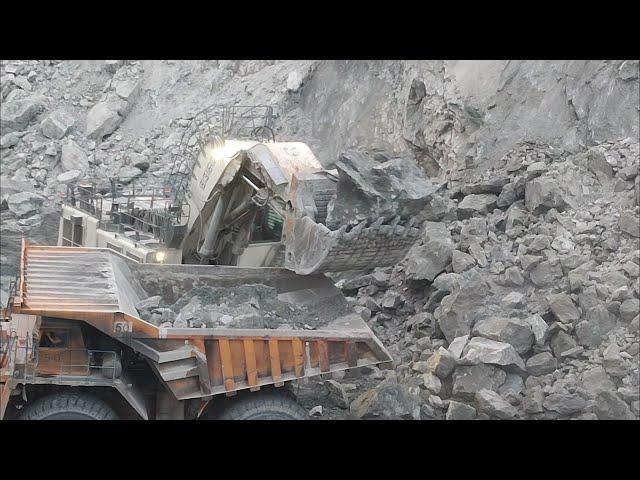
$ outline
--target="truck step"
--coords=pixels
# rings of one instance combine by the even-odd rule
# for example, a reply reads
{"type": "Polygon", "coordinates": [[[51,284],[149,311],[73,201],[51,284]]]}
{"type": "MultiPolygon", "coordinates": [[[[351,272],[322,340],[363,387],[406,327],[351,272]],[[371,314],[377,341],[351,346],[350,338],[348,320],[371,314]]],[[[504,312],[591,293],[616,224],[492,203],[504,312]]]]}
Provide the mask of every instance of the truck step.
{"type": "Polygon", "coordinates": [[[143,341],[132,339],[131,342],[131,347],[148,358],[159,364],[163,364],[163,363],[186,359],[193,358],[192,347],[188,345],[184,345],[172,350],[162,351],[154,348],[143,341]]]}
{"type": "Polygon", "coordinates": [[[158,372],[163,379],[168,382],[174,380],[183,379],[189,377],[198,376],[199,374],[198,368],[196,363],[196,359],[192,357],[187,359],[179,360],[158,365],[157,368],[158,372]]]}

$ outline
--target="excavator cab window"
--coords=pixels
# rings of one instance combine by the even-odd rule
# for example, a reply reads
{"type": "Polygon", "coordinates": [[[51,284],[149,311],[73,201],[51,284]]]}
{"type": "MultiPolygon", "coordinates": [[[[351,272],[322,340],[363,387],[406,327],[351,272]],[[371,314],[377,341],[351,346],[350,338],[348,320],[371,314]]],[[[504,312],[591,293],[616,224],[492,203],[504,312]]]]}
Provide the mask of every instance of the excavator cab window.
{"type": "Polygon", "coordinates": [[[281,240],[283,220],[274,210],[267,206],[258,210],[257,214],[252,226],[250,243],[277,242],[281,240]]]}

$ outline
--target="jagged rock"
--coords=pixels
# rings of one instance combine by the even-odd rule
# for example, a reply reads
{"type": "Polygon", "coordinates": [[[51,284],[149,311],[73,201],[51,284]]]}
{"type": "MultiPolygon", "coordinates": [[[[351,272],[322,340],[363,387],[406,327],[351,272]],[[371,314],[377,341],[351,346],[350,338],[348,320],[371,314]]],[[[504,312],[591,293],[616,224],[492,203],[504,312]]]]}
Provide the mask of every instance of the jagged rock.
{"type": "Polygon", "coordinates": [[[427,367],[429,371],[443,379],[448,377],[456,366],[456,359],[449,351],[442,347],[439,347],[429,358],[427,361],[427,367]]]}
{"type": "Polygon", "coordinates": [[[615,319],[608,311],[604,305],[598,304],[586,312],[586,319],[576,325],[575,332],[579,344],[584,346],[593,348],[597,346],[601,343],[603,338],[609,331],[615,327],[615,319]]]}
{"type": "Polygon", "coordinates": [[[383,298],[381,306],[386,309],[394,310],[398,308],[403,304],[405,300],[403,296],[395,292],[391,291],[387,291],[387,292],[383,298]]]}
{"type": "Polygon", "coordinates": [[[41,130],[43,135],[52,139],[62,139],[75,124],[75,119],[64,110],[56,110],[47,116],[41,123],[41,130]]]}
{"type": "Polygon", "coordinates": [[[464,336],[457,337],[453,339],[448,348],[448,352],[453,356],[454,360],[457,360],[461,358],[463,353],[464,349],[468,343],[469,339],[469,335],[462,335],[464,336]]]}
{"type": "Polygon", "coordinates": [[[476,393],[475,398],[478,412],[485,413],[491,417],[494,417],[506,420],[518,418],[518,411],[497,393],[488,389],[482,389],[476,393]]]}
{"type": "Polygon", "coordinates": [[[87,114],[86,127],[86,136],[96,141],[101,141],[104,136],[113,133],[124,119],[118,112],[120,105],[113,103],[103,102],[95,105],[87,114]]]}
{"type": "Polygon", "coordinates": [[[590,149],[586,154],[586,167],[596,175],[600,181],[606,180],[611,178],[615,175],[612,166],[607,161],[603,153],[594,149],[590,149]]]}
{"type": "Polygon", "coordinates": [[[335,406],[346,409],[349,408],[349,397],[346,386],[334,380],[325,380],[325,385],[329,392],[330,398],[335,406]]]}
{"type": "Polygon", "coordinates": [[[604,391],[599,393],[596,397],[595,413],[599,420],[635,420],[636,418],[631,411],[628,406],[616,393],[604,391]]]}
{"type": "Polygon", "coordinates": [[[634,237],[640,237],[640,217],[629,211],[625,211],[620,214],[619,222],[618,224],[620,229],[625,233],[634,237]]]}
{"type": "Polygon", "coordinates": [[[563,275],[561,267],[559,263],[553,263],[550,261],[545,261],[536,265],[530,272],[530,280],[538,287],[546,287],[557,284],[557,282],[563,275]]]}
{"type": "Polygon", "coordinates": [[[485,364],[479,364],[471,366],[458,366],[453,373],[453,395],[472,400],[477,392],[484,388],[495,391],[503,384],[506,379],[506,373],[496,366],[485,364]]]}
{"type": "Polygon", "coordinates": [[[138,310],[147,310],[160,307],[160,302],[163,298],[160,296],[151,296],[146,299],[140,301],[140,302],[136,303],[135,308],[138,310]]]}
{"type": "Polygon", "coordinates": [[[620,305],[619,314],[623,321],[630,322],[640,311],[640,300],[636,299],[627,299],[620,305]]]}
{"type": "Polygon", "coordinates": [[[451,293],[459,290],[460,286],[460,275],[453,273],[444,273],[437,276],[434,280],[432,284],[437,290],[448,293],[451,293]]]}
{"type": "Polygon", "coordinates": [[[106,60],[104,66],[105,71],[109,72],[110,73],[116,73],[117,70],[124,64],[124,60],[106,60]]]}
{"type": "Polygon", "coordinates": [[[89,169],[89,163],[87,155],[81,147],[75,142],[69,139],[67,142],[62,145],[61,161],[62,167],[66,170],[78,170],[84,173],[89,169]]]}
{"type": "Polygon", "coordinates": [[[602,364],[606,373],[612,376],[621,378],[626,376],[628,372],[628,368],[624,360],[621,355],[621,352],[617,344],[612,343],[603,351],[603,362],[602,364]]]}
{"type": "Polygon", "coordinates": [[[29,192],[20,192],[10,195],[7,200],[8,208],[14,215],[20,218],[28,217],[35,213],[37,213],[45,200],[41,195],[29,192]]]}
{"type": "Polygon", "coordinates": [[[415,420],[420,420],[420,397],[412,394],[406,386],[397,383],[395,379],[391,378],[384,381],[374,388],[365,392],[352,401],[350,405],[350,414],[356,418],[375,418],[377,417],[389,419],[398,418],[412,418],[415,420]]]}
{"type": "Polygon", "coordinates": [[[132,78],[128,78],[120,81],[114,82],[113,87],[116,94],[121,98],[131,105],[136,99],[140,91],[141,82],[137,79],[132,78]]]}
{"type": "Polygon", "coordinates": [[[543,352],[529,358],[526,363],[526,368],[529,374],[535,376],[544,375],[548,373],[552,373],[557,367],[557,362],[551,353],[547,352],[543,352]]]}
{"type": "Polygon", "coordinates": [[[3,135],[13,132],[25,130],[29,124],[45,107],[45,101],[43,97],[39,96],[32,96],[24,98],[8,100],[3,101],[0,107],[0,129],[3,135]]]}
{"type": "Polygon", "coordinates": [[[433,374],[429,372],[422,374],[423,384],[427,391],[428,391],[435,395],[439,394],[442,387],[442,385],[439,378],[433,374]]]}
{"type": "Polygon", "coordinates": [[[544,413],[543,401],[544,403],[544,393],[540,387],[536,387],[536,388],[529,390],[522,401],[522,405],[525,412],[531,414],[540,413],[544,413]]]}
{"type": "Polygon", "coordinates": [[[541,346],[545,343],[547,335],[548,328],[549,328],[547,324],[541,316],[537,314],[526,318],[525,317],[525,322],[530,326],[534,335],[536,345],[541,346]]]}
{"type": "Polygon", "coordinates": [[[576,341],[570,336],[566,333],[562,331],[558,331],[553,337],[550,342],[553,353],[556,358],[560,358],[562,353],[566,351],[576,347],[577,345],[576,341]]]}
{"type": "Polygon", "coordinates": [[[407,264],[406,271],[407,278],[413,280],[424,280],[433,281],[437,275],[444,271],[446,267],[450,264],[453,251],[451,241],[431,240],[424,245],[417,248],[414,254],[410,256],[407,264]]]}
{"type": "Polygon", "coordinates": [[[535,338],[530,326],[527,322],[521,319],[513,318],[491,317],[477,322],[473,328],[472,333],[495,341],[508,343],[512,345],[518,354],[524,354],[530,350],[534,342],[535,338]]]}
{"type": "Polygon", "coordinates": [[[580,412],[586,407],[586,401],[576,394],[553,393],[546,397],[543,403],[544,408],[548,410],[554,411],[564,416],[580,412]]]}
{"type": "Polygon", "coordinates": [[[468,271],[461,277],[460,290],[452,293],[442,299],[439,307],[435,310],[434,315],[442,332],[448,341],[452,341],[456,337],[469,334],[476,317],[478,309],[485,299],[488,292],[488,287],[482,276],[474,269],[468,271]]]}
{"type": "Polygon", "coordinates": [[[445,417],[447,421],[448,420],[471,420],[475,419],[476,415],[476,409],[469,405],[454,400],[450,400],[448,409],[445,417]]]}
{"type": "Polygon", "coordinates": [[[560,186],[555,180],[545,177],[539,177],[527,182],[525,189],[525,205],[529,211],[537,215],[545,212],[554,207],[558,211],[562,211],[568,206],[562,195],[560,186]]]}
{"type": "Polygon", "coordinates": [[[475,265],[475,261],[472,256],[469,255],[458,250],[454,250],[452,254],[452,266],[454,273],[461,273],[471,268],[475,265]]]}
{"type": "Polygon", "coordinates": [[[461,220],[477,216],[487,215],[494,207],[495,209],[497,197],[491,194],[472,194],[466,196],[458,206],[458,218],[461,220]]]}
{"type": "Polygon", "coordinates": [[[558,294],[550,295],[548,298],[549,307],[559,321],[566,323],[572,323],[580,318],[580,313],[569,296],[564,293],[560,293],[558,294]]]}
{"type": "Polygon", "coordinates": [[[121,182],[125,184],[130,183],[134,179],[139,176],[143,174],[142,170],[135,167],[126,165],[121,168],[118,172],[118,177],[121,182]]]}
{"type": "Polygon", "coordinates": [[[599,393],[605,391],[611,391],[615,389],[615,386],[605,371],[601,366],[596,366],[588,370],[587,370],[582,373],[582,384],[585,390],[594,398],[599,393]]]}
{"type": "Polygon", "coordinates": [[[9,148],[18,144],[20,140],[24,134],[23,132],[10,132],[0,138],[0,148],[3,149],[9,148]]]}
{"type": "Polygon", "coordinates": [[[59,183],[63,184],[67,184],[72,183],[82,177],[83,173],[79,170],[69,170],[69,171],[59,174],[56,178],[59,183]]]}
{"type": "Polygon", "coordinates": [[[509,308],[516,308],[521,307],[524,303],[524,295],[519,292],[511,292],[502,299],[502,304],[509,308]]]}
{"type": "Polygon", "coordinates": [[[525,371],[525,364],[512,345],[482,337],[474,337],[469,342],[464,349],[462,358],[460,364],[473,364],[484,363],[505,366],[516,365],[521,371],[525,371]]]}

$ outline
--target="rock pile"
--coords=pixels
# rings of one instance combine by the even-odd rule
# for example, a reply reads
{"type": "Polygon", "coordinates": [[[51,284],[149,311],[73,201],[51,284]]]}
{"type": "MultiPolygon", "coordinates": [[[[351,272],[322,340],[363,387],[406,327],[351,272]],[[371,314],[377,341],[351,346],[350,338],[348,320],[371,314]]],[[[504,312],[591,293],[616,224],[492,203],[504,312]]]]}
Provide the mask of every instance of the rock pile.
{"type": "MultiPolygon", "coordinates": [[[[462,419],[483,418],[514,419],[628,419],[640,416],[639,317],[640,304],[638,227],[639,223],[638,142],[628,139],[618,142],[607,142],[573,154],[527,143],[508,153],[498,167],[479,178],[460,177],[449,182],[447,192],[457,203],[457,221],[426,222],[424,237],[400,265],[342,282],[342,288],[393,355],[398,388],[414,392],[420,400],[422,418],[462,419]]],[[[384,382],[352,400],[350,410],[360,416],[376,416],[385,406],[367,406],[390,387],[384,382]]],[[[395,395],[392,402],[401,402],[410,413],[414,397],[395,395]]]]}

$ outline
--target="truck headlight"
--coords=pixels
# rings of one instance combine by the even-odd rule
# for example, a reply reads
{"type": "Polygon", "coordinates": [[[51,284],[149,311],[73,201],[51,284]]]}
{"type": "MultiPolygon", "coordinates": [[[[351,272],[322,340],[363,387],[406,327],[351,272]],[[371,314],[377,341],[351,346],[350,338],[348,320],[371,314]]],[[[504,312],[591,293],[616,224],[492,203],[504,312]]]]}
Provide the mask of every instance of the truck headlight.
{"type": "Polygon", "coordinates": [[[157,251],[155,255],[155,259],[158,263],[162,263],[165,260],[166,254],[164,251],[157,251]]]}

